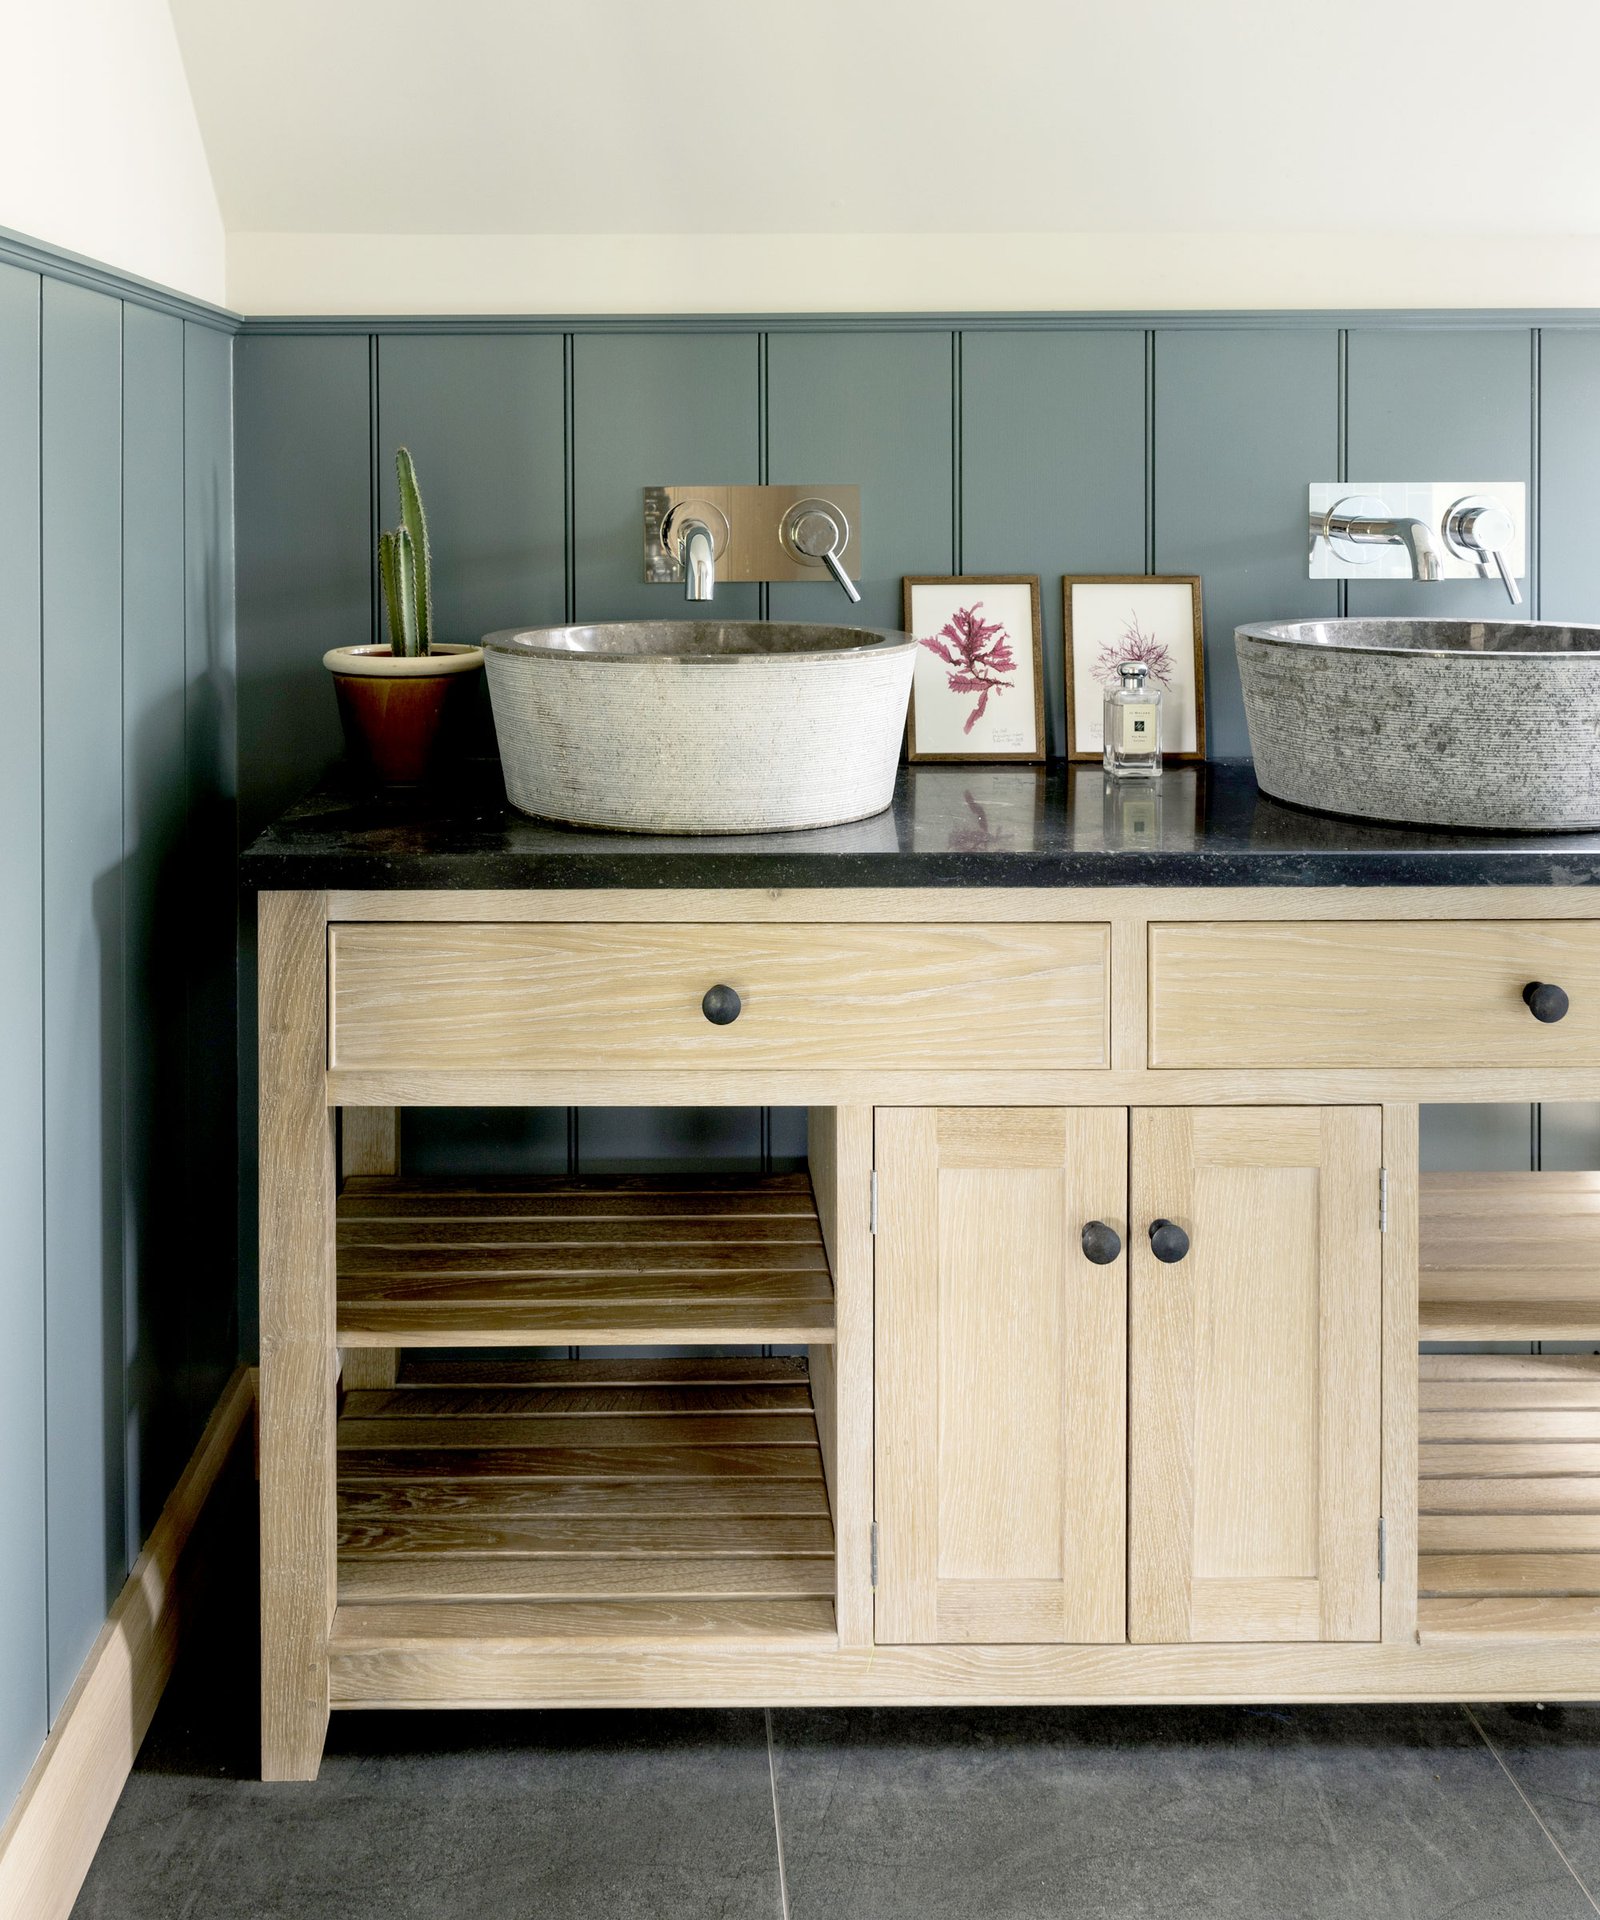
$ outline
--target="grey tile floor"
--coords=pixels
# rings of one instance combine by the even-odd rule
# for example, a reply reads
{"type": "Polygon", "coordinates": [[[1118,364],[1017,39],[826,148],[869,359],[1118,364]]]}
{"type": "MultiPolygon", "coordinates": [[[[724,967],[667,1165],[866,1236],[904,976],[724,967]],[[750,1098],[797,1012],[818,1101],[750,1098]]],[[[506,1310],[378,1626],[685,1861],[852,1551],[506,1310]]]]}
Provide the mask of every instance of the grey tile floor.
{"type": "Polygon", "coordinates": [[[171,1686],[74,1911],[78,1920],[588,1920],[783,1920],[1046,1920],[1157,1915],[1212,1920],[1594,1920],[1600,1908],[1600,1707],[1428,1707],[335,1715],[319,1782],[267,1788],[254,1779],[254,1671],[238,1657],[254,1615],[247,1554],[204,1612],[209,1625],[171,1686]]]}

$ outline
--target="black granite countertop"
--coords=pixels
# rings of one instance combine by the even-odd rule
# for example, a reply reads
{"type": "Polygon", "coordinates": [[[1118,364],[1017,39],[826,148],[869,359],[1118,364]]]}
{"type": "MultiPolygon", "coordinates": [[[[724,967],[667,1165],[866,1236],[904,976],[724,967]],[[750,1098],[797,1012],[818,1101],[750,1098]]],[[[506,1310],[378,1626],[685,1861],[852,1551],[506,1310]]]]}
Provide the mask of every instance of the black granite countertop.
{"type": "Polygon", "coordinates": [[[925,764],[901,769],[891,808],[874,818],[833,829],[721,837],[624,835],[561,827],[520,815],[506,803],[497,764],[490,761],[438,789],[362,792],[338,769],[262,833],[242,856],[243,883],[250,890],[394,889],[825,888],[867,887],[1600,885],[1600,834],[1531,836],[1440,832],[1323,816],[1262,797],[1247,765],[1172,768],[1156,784],[1107,784],[1098,766],[1031,768],[925,764]]]}

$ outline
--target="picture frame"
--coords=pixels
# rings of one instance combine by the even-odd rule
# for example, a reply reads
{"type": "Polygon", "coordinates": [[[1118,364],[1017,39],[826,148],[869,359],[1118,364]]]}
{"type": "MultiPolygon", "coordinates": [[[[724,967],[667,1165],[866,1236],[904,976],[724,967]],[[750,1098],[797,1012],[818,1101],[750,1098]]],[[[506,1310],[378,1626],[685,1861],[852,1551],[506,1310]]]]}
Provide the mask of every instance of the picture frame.
{"type": "Polygon", "coordinates": [[[1114,673],[1121,659],[1142,657],[1152,664],[1151,680],[1162,692],[1162,752],[1164,762],[1204,762],[1205,750],[1202,577],[1193,575],[1068,575],[1062,580],[1068,760],[1099,760],[1103,753],[1103,704],[1107,671],[1114,673]]]}
{"type": "Polygon", "coordinates": [[[907,576],[903,578],[903,627],[919,641],[908,721],[909,762],[1044,762],[1047,751],[1039,575],[967,574],[950,576],[907,576]]]}

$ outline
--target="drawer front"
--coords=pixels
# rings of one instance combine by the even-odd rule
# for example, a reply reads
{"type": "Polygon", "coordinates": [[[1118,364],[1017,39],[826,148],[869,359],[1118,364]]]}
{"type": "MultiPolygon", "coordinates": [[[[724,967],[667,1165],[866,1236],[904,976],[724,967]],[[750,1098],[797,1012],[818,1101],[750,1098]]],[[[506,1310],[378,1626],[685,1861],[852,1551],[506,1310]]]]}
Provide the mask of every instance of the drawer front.
{"type": "Polygon", "coordinates": [[[1582,1066],[1600,1064],[1600,927],[1587,921],[1488,921],[1151,924],[1150,933],[1150,1064],[1156,1068],[1210,1069],[1582,1066]],[[1535,1020],[1522,995],[1532,982],[1559,984],[1569,996],[1569,1012],[1552,1025],[1535,1020]]]}
{"type": "Polygon", "coordinates": [[[330,929],[329,1061],[334,1068],[442,1070],[751,1067],[996,1070],[1106,1067],[1109,1058],[1108,929],[1103,925],[871,926],[347,924],[330,929]],[[708,988],[733,987],[742,1005],[731,1024],[713,1025],[701,1008],[708,988]]]}

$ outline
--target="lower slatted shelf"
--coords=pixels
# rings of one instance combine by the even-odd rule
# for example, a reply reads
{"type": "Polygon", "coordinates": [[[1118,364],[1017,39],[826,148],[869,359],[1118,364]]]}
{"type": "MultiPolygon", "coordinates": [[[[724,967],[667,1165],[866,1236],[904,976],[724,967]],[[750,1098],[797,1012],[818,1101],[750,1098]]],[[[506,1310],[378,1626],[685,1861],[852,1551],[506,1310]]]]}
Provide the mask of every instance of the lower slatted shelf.
{"type": "Polygon", "coordinates": [[[1428,1354],[1420,1360],[1419,1632],[1425,1641],[1451,1636],[1536,1637],[1559,1635],[1600,1636],[1600,1357],[1566,1355],[1428,1354]]]}
{"type": "Polygon", "coordinates": [[[800,1359],[581,1360],[577,1361],[435,1360],[413,1364],[394,1389],[348,1393],[339,1422],[337,1650],[490,1639],[639,1645],[691,1637],[788,1644],[834,1638],[834,1541],[806,1365],[800,1359]]]}

